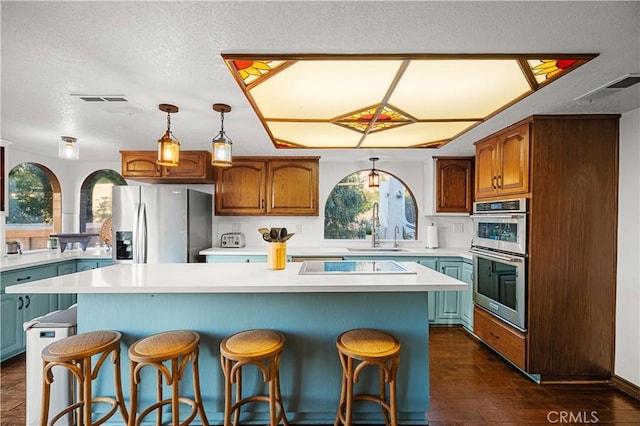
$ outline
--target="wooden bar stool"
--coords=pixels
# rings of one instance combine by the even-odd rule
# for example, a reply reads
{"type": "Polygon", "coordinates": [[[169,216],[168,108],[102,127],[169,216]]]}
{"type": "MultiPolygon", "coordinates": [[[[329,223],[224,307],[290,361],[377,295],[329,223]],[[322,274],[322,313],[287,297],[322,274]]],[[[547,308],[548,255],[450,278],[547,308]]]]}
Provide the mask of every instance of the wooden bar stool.
{"type": "Polygon", "coordinates": [[[284,335],[277,331],[256,329],[240,332],[226,338],[220,343],[221,364],[225,379],[224,426],[232,425],[231,416],[235,413],[233,425],[238,426],[242,405],[255,401],[267,402],[269,406],[269,417],[271,426],[277,426],[281,420],[285,426],[289,425],[282,401],[279,378],[279,367],[285,340],[284,335]],[[246,365],[256,365],[262,373],[264,382],[268,384],[268,395],[257,395],[242,397],[242,368],[246,365]],[[232,385],[236,384],[236,391],[235,402],[232,403],[232,385]]]}
{"type": "Polygon", "coordinates": [[[76,423],[85,426],[97,425],[101,424],[113,416],[119,408],[122,417],[126,423],[128,419],[122,391],[120,373],[120,348],[121,334],[116,331],[105,330],[89,332],[67,337],[52,343],[44,348],[42,352],[43,368],[43,383],[41,421],[42,426],[53,424],[66,415],[76,412],[76,423]],[[64,367],[73,374],[75,387],[78,393],[73,403],[58,413],[49,421],[50,387],[55,378],[52,369],[56,366],[64,367]],[[115,397],[105,396],[93,396],[92,383],[97,377],[102,366],[109,355],[114,366],[115,397]],[[98,419],[93,420],[93,405],[98,403],[110,404],[111,408],[98,419]],[[99,355],[94,367],[92,363],[93,355],[99,355]]]}
{"type": "Polygon", "coordinates": [[[138,426],[146,416],[157,409],[157,424],[162,424],[162,407],[171,404],[172,426],[189,425],[198,413],[203,425],[209,425],[204,410],[200,391],[198,363],[200,337],[197,332],[185,330],[158,333],[136,341],[129,349],[131,376],[131,396],[129,426],[138,426]],[[157,400],[138,415],[138,386],[141,380],[141,370],[148,365],[157,369],[157,400]],[[194,399],[188,398],[179,395],[179,383],[183,376],[188,361],[192,362],[193,385],[194,399]],[[180,404],[188,404],[192,410],[188,418],[180,424],[179,411],[180,404]],[[172,391],[171,397],[166,399],[163,398],[163,378],[172,391]],[[169,366],[165,365],[167,361],[169,366]]]}
{"type": "Polygon", "coordinates": [[[336,340],[336,344],[343,371],[340,401],[335,421],[334,426],[342,424],[348,426],[352,425],[353,405],[354,401],[368,401],[378,403],[381,407],[385,425],[397,426],[396,399],[396,378],[400,357],[400,342],[393,336],[381,330],[369,329],[353,329],[340,334],[336,340]],[[379,395],[361,394],[354,395],[354,384],[358,382],[359,376],[363,369],[368,366],[379,366],[380,376],[379,380],[380,388],[379,395]],[[389,402],[386,398],[386,388],[387,384],[389,388],[389,402]]]}

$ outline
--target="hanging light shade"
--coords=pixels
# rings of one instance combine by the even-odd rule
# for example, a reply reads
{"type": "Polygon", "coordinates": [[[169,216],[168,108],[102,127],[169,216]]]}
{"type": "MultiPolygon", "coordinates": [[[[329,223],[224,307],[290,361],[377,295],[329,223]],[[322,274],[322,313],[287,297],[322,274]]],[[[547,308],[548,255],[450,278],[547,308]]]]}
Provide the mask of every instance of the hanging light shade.
{"type": "Polygon", "coordinates": [[[158,141],[158,157],[157,164],[171,167],[179,165],[179,148],[180,144],[178,140],[174,138],[170,129],[170,113],[176,113],[179,111],[178,107],[168,104],[160,104],[159,107],[160,110],[167,113],[167,129],[165,133],[158,141]]]}
{"type": "Polygon", "coordinates": [[[73,137],[65,136],[61,136],[61,140],[58,145],[58,157],[64,159],[75,160],[79,160],[79,148],[77,144],[77,139],[73,137]]]}
{"type": "Polygon", "coordinates": [[[376,171],[375,166],[375,161],[379,160],[379,158],[375,157],[368,159],[373,162],[373,165],[371,170],[368,176],[368,186],[371,187],[379,187],[379,181],[380,177],[378,172],[376,171]]]}
{"type": "Polygon", "coordinates": [[[224,167],[228,167],[232,165],[232,142],[226,135],[224,131],[224,113],[230,112],[231,108],[229,105],[216,103],[212,105],[213,110],[221,113],[221,130],[212,140],[212,159],[211,163],[213,166],[224,167]]]}

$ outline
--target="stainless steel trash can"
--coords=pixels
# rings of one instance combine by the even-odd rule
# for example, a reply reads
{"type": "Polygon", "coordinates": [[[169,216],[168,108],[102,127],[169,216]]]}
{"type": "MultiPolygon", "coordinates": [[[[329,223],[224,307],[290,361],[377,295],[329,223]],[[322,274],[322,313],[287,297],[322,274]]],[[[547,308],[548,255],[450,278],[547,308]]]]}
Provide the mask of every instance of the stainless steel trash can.
{"type": "MultiPolygon", "coordinates": [[[[23,325],[26,332],[26,375],[27,379],[26,422],[28,426],[40,426],[42,396],[42,364],[41,351],[49,344],[60,339],[76,334],[77,314],[76,305],[65,310],[55,311],[27,322],[23,325]]],[[[58,366],[53,368],[54,381],[51,387],[50,410],[49,418],[71,404],[73,396],[73,382],[71,374],[67,369],[58,366]]],[[[71,413],[60,420],[56,425],[73,425],[73,419],[71,413]]]]}

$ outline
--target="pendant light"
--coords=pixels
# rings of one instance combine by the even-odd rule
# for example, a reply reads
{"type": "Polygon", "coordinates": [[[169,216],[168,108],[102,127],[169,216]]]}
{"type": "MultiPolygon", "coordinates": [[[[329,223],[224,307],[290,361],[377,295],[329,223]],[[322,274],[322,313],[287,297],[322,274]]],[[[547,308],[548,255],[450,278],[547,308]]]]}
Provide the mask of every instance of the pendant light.
{"type": "Polygon", "coordinates": [[[379,173],[376,171],[375,166],[375,161],[379,160],[380,159],[376,157],[372,157],[368,159],[373,162],[373,165],[371,170],[368,176],[368,186],[371,187],[379,187],[379,173]]]}
{"type": "Polygon", "coordinates": [[[79,148],[77,144],[77,139],[73,137],[65,136],[61,136],[61,140],[58,145],[58,157],[64,159],[75,160],[79,160],[79,148]]]}
{"type": "Polygon", "coordinates": [[[160,110],[167,113],[167,130],[163,136],[158,141],[158,157],[157,164],[170,167],[178,166],[179,160],[179,148],[180,144],[178,140],[173,137],[170,128],[171,123],[170,118],[170,113],[176,113],[180,110],[176,106],[168,104],[160,104],[159,107],[160,110]]]}
{"type": "Polygon", "coordinates": [[[221,129],[217,136],[212,139],[212,159],[211,163],[213,166],[224,167],[228,167],[232,165],[232,142],[226,135],[224,131],[224,113],[231,112],[231,106],[224,104],[217,103],[212,105],[213,110],[221,113],[221,129]]]}

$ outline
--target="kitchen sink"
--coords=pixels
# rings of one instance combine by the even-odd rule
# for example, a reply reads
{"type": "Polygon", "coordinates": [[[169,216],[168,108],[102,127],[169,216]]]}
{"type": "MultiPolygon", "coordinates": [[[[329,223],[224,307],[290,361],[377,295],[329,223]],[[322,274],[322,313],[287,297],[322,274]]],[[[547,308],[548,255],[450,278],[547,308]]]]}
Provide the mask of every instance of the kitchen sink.
{"type": "Polygon", "coordinates": [[[355,252],[404,252],[408,251],[407,249],[399,248],[371,247],[365,247],[363,248],[347,248],[348,251],[355,252]]]}

